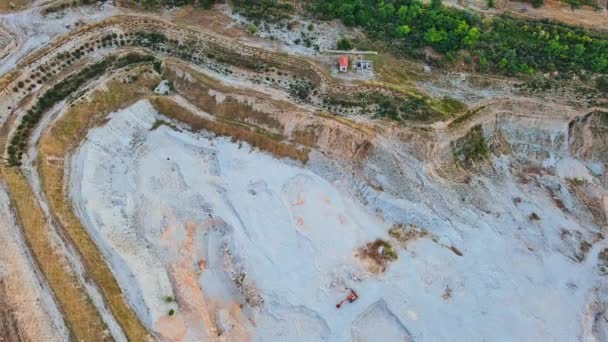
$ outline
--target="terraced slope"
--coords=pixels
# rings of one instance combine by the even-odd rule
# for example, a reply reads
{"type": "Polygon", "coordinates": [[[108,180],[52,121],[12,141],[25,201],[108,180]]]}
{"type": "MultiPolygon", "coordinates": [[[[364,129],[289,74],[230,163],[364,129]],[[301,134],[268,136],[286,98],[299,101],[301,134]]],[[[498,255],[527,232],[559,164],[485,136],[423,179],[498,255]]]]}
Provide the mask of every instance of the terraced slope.
{"type": "MultiPolygon", "coordinates": [[[[349,82],[333,79],[325,69],[311,60],[257,48],[207,30],[180,25],[148,15],[121,15],[79,28],[27,56],[0,80],[0,146],[6,161],[0,168],[23,238],[51,294],[49,301],[58,308],[70,339],[91,341],[200,340],[369,340],[378,331],[384,339],[444,339],[475,340],[496,338],[552,340],[602,337],[605,330],[605,280],[608,249],[604,238],[607,222],[606,155],[602,137],[607,111],[526,97],[490,98],[463,108],[396,84],[349,82]],[[352,287],[361,298],[337,311],[335,305],[352,287]],[[440,314],[444,323],[440,330],[432,323],[440,314]]],[[[11,320],[4,327],[14,336],[22,336],[11,320]]]]}

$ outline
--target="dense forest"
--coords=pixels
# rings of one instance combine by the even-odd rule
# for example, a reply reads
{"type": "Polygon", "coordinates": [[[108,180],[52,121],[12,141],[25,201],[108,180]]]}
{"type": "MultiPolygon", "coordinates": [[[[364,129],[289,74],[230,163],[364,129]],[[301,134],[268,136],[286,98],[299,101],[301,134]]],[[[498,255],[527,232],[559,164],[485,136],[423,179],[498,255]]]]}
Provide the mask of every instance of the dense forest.
{"type": "Polygon", "coordinates": [[[420,56],[422,49],[427,46],[444,55],[447,60],[460,60],[470,63],[475,63],[478,69],[485,71],[491,70],[506,73],[533,73],[537,71],[554,71],[571,72],[579,74],[584,70],[600,73],[608,73],[608,36],[548,21],[521,20],[506,16],[485,18],[471,12],[444,7],[439,0],[434,0],[428,5],[416,0],[314,0],[311,9],[317,15],[325,19],[340,18],[346,25],[363,27],[371,38],[383,40],[402,53],[415,56],[420,56]]]}

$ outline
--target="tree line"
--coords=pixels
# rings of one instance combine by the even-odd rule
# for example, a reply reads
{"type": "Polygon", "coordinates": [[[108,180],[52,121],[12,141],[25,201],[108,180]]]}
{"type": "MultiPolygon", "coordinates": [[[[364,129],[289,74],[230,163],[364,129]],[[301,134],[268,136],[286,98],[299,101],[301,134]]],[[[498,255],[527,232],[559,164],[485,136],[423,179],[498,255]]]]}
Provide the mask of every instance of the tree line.
{"type": "Polygon", "coordinates": [[[347,26],[360,26],[365,28],[369,37],[386,41],[400,53],[416,57],[422,57],[423,48],[430,47],[444,56],[449,61],[463,61],[475,64],[477,69],[483,71],[494,71],[508,74],[559,71],[580,74],[583,70],[599,73],[608,73],[608,35],[545,20],[523,20],[504,15],[492,18],[486,18],[468,11],[444,7],[439,0],[433,0],[428,4],[424,4],[419,0],[312,0],[310,8],[315,14],[325,19],[341,19],[347,26]]]}

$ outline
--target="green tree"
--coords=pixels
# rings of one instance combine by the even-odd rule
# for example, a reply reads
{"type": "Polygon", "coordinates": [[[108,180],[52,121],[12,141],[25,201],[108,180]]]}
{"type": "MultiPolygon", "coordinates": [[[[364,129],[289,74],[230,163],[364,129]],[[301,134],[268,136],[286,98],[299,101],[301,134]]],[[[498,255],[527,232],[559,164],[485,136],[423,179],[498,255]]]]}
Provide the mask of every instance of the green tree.
{"type": "Polygon", "coordinates": [[[441,8],[442,6],[442,0],[431,0],[431,8],[441,8]]]}
{"type": "Polygon", "coordinates": [[[498,67],[501,69],[505,69],[506,68],[508,64],[508,60],[507,59],[503,57],[498,63],[498,67]]]}
{"type": "Polygon", "coordinates": [[[467,46],[472,46],[476,44],[480,37],[479,29],[476,27],[472,27],[474,28],[469,29],[466,36],[463,39],[463,43],[467,46]]]}
{"type": "Polygon", "coordinates": [[[380,19],[386,21],[391,19],[395,12],[395,7],[391,4],[386,5],[383,1],[378,9],[378,12],[380,16],[380,19]]]}
{"type": "Polygon", "coordinates": [[[478,65],[480,70],[482,71],[486,71],[488,69],[489,65],[489,63],[486,57],[484,56],[482,56],[479,61],[478,65]]]}
{"type": "Polygon", "coordinates": [[[447,32],[443,30],[438,30],[434,27],[430,28],[425,34],[424,38],[427,43],[433,44],[440,43],[446,40],[447,40],[448,36],[447,32]]]}
{"type": "Polygon", "coordinates": [[[411,28],[407,25],[402,25],[398,27],[397,28],[396,33],[397,37],[401,37],[401,38],[405,37],[411,32],[411,28]]]}
{"type": "Polygon", "coordinates": [[[593,59],[591,64],[592,68],[593,71],[600,72],[608,72],[608,55],[604,56],[598,56],[593,59]]]}
{"type": "Polygon", "coordinates": [[[455,32],[458,34],[465,34],[468,32],[469,28],[469,26],[466,21],[462,20],[460,21],[459,21],[458,25],[456,28],[455,32]]]}
{"type": "Polygon", "coordinates": [[[356,19],[354,13],[355,9],[353,5],[346,2],[344,2],[338,7],[337,11],[338,15],[346,25],[352,26],[352,25],[356,24],[356,19]]]}
{"type": "Polygon", "coordinates": [[[551,55],[557,57],[564,57],[567,52],[569,48],[569,46],[564,44],[560,44],[559,41],[559,37],[554,37],[553,39],[549,41],[549,43],[547,47],[547,52],[551,55]]]}
{"type": "Polygon", "coordinates": [[[414,0],[410,3],[407,14],[409,22],[410,21],[414,21],[417,17],[421,15],[423,11],[422,4],[419,0],[414,0]]]}
{"type": "Polygon", "coordinates": [[[398,16],[400,20],[404,22],[408,20],[408,16],[407,18],[408,12],[408,6],[406,5],[401,5],[397,13],[398,16]]]}
{"type": "Polygon", "coordinates": [[[579,59],[580,58],[583,56],[586,50],[585,46],[582,44],[575,44],[573,50],[575,58],[579,59]]]}

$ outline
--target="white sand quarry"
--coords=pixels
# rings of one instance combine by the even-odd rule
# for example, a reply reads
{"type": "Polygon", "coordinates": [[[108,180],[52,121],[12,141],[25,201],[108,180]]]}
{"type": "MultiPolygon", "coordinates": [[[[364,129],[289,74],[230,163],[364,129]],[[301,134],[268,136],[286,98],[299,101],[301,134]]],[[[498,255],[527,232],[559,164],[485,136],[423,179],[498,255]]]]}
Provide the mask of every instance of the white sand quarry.
{"type": "MultiPolygon", "coordinates": [[[[155,125],[156,120],[165,120],[144,100],[130,107],[112,114],[106,125],[91,130],[71,161],[70,192],[78,214],[108,260],[130,302],[146,325],[164,339],[178,341],[201,341],[218,335],[221,340],[290,341],[483,341],[556,341],[593,340],[591,328],[605,291],[595,263],[602,243],[595,244],[582,264],[569,257],[570,247],[559,235],[561,226],[588,236],[592,228],[557,208],[545,194],[522,187],[507,173],[500,179],[477,179],[472,182],[465,197],[432,181],[422,173],[416,176],[425,185],[411,184],[413,191],[398,199],[347,180],[336,171],[322,166],[318,156],[306,168],[252,149],[248,145],[165,125],[155,125]],[[425,237],[398,249],[399,258],[380,275],[369,273],[356,255],[357,249],[377,238],[388,239],[387,229],[395,222],[424,224],[436,241],[425,237]],[[360,299],[336,309],[335,304],[347,294],[346,287],[357,289],[360,299]],[[445,247],[453,245],[464,253],[460,257],[445,247]],[[532,223],[528,217],[534,211],[542,218],[532,223]],[[514,203],[515,196],[524,200],[514,203]]],[[[376,164],[377,179],[387,188],[393,175],[376,164]]]]}

